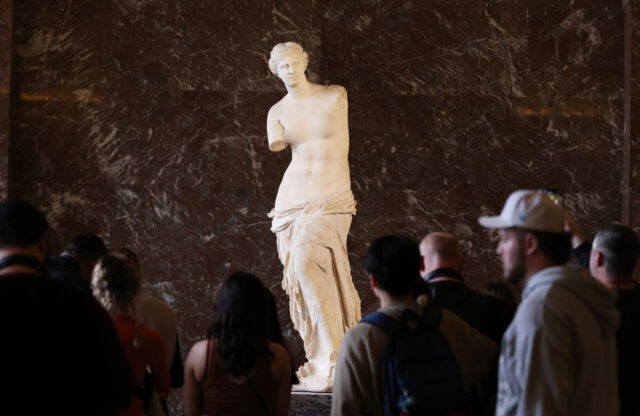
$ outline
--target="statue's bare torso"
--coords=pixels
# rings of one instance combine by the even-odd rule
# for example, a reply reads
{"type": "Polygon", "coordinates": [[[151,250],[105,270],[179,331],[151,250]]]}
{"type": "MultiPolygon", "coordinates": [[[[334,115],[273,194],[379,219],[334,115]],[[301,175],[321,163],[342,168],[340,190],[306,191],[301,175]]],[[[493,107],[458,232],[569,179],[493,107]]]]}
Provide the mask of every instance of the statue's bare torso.
{"type": "Polygon", "coordinates": [[[275,203],[276,210],[311,201],[332,193],[350,190],[350,177],[348,159],[349,142],[347,97],[345,89],[339,86],[326,86],[309,83],[309,95],[293,98],[289,93],[270,109],[267,120],[267,130],[270,150],[279,151],[290,145],[292,150],[292,160],[283,177],[275,203]]]}

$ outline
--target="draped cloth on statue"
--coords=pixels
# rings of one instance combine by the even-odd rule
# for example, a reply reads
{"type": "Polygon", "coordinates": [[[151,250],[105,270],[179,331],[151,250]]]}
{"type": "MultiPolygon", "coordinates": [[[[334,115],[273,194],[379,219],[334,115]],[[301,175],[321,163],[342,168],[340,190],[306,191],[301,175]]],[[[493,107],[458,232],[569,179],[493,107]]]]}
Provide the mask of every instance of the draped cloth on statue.
{"type": "Polygon", "coordinates": [[[276,234],[279,257],[284,267],[282,285],[290,299],[290,313],[295,328],[303,339],[307,362],[297,373],[304,384],[306,379],[327,379],[330,387],[338,351],[344,333],[361,319],[360,300],[352,281],[346,246],[347,237],[356,204],[352,192],[348,190],[306,203],[283,209],[273,209],[268,215],[273,218],[271,231],[276,234]]]}

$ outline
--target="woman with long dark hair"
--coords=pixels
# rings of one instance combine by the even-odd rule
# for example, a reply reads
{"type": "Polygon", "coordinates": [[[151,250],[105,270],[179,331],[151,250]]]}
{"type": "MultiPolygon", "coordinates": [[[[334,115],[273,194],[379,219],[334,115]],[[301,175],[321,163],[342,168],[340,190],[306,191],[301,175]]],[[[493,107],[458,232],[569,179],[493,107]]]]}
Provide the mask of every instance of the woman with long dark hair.
{"type": "Polygon", "coordinates": [[[214,303],[214,319],[209,331],[208,339],[197,342],[190,351],[185,363],[184,408],[186,416],[204,415],[283,416],[288,415],[291,383],[291,366],[288,351],[281,345],[268,341],[267,328],[267,301],[262,283],[255,275],[239,272],[227,277],[214,303]]]}

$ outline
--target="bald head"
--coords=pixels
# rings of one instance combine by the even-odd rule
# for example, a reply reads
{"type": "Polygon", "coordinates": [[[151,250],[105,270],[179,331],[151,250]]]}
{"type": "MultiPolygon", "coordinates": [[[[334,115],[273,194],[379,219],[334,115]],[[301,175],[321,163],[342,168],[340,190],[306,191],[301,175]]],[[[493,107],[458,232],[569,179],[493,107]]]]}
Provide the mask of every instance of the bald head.
{"type": "Polygon", "coordinates": [[[420,244],[420,252],[423,262],[420,275],[424,278],[432,271],[438,268],[447,267],[459,271],[461,270],[463,265],[462,252],[459,242],[453,235],[442,232],[433,232],[424,237],[420,244]]]}

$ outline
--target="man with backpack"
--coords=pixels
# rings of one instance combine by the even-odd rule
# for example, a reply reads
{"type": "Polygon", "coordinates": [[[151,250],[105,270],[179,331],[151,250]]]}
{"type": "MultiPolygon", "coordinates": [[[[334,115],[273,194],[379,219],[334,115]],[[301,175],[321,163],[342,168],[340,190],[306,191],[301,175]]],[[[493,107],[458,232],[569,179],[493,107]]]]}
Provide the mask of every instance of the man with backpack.
{"type": "Polygon", "coordinates": [[[342,342],[338,356],[332,400],[332,415],[361,415],[464,414],[465,397],[471,385],[485,377],[497,357],[497,346],[492,340],[473,329],[450,311],[420,307],[412,296],[412,289],[420,277],[420,255],[417,244],[406,236],[388,235],[373,242],[367,252],[365,261],[372,289],[380,304],[379,311],[366,317],[346,334],[342,342]]]}

